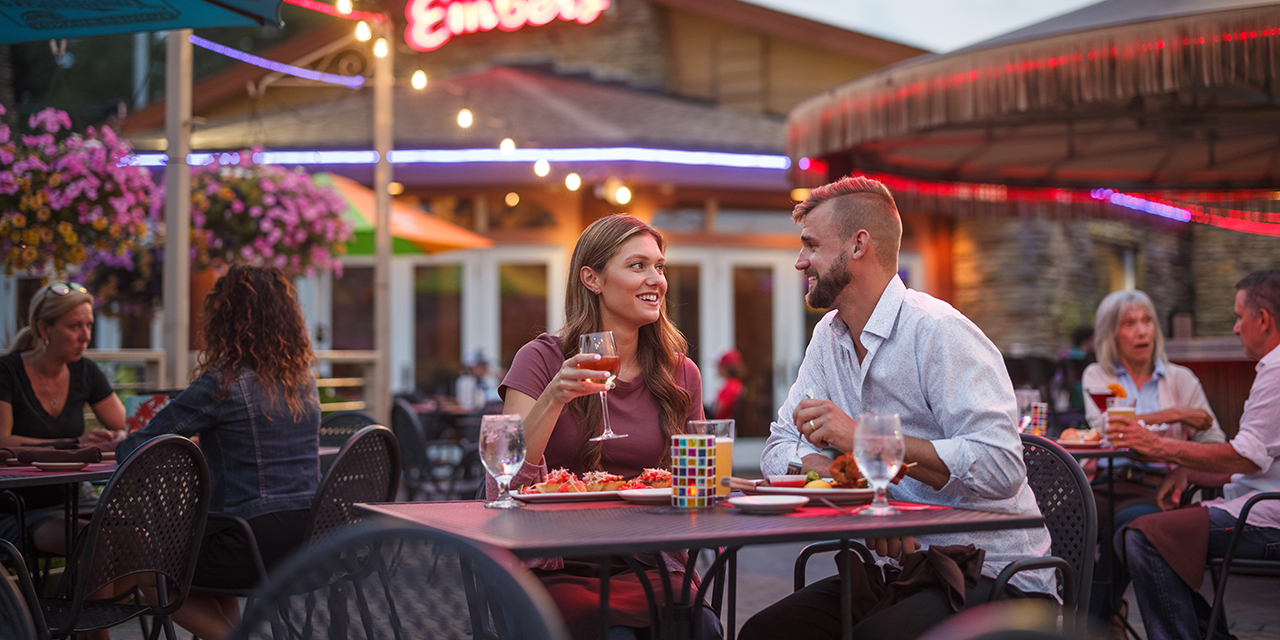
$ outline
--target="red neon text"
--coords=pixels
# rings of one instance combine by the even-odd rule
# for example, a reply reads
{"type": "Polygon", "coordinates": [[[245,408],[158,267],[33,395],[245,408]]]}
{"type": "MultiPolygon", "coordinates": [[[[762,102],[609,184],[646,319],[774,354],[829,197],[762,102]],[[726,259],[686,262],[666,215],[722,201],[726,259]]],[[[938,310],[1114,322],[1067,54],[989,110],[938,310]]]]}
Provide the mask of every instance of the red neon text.
{"type": "Polygon", "coordinates": [[[418,51],[429,51],[439,48],[455,35],[500,29],[504,31],[514,31],[526,25],[541,26],[557,18],[585,24],[595,21],[609,5],[609,0],[409,0],[405,8],[408,24],[405,33],[406,44],[418,51]]]}

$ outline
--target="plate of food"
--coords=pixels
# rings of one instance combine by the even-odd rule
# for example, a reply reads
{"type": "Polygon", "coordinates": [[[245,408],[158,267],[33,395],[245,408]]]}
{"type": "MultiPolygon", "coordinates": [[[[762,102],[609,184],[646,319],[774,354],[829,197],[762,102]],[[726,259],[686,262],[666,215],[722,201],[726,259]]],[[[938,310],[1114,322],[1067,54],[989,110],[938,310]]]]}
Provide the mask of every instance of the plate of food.
{"type": "Polygon", "coordinates": [[[782,495],[757,495],[731,498],[729,503],[745,513],[763,515],[769,515],[787,513],[810,502],[810,498],[802,496],[782,495]]]}
{"type": "Polygon", "coordinates": [[[1095,429],[1076,430],[1072,428],[1068,428],[1063,431],[1056,442],[1065,448],[1100,448],[1102,445],[1101,434],[1095,429]]]}
{"type": "Polygon", "coordinates": [[[618,492],[619,497],[626,501],[641,504],[670,504],[672,493],[670,486],[665,488],[656,488],[634,489],[623,490],[618,492]]]}
{"type": "Polygon", "coordinates": [[[38,461],[31,464],[40,471],[54,471],[67,472],[78,471],[88,466],[88,462],[40,462],[38,461]]]}
{"type": "Polygon", "coordinates": [[[638,476],[632,479],[602,471],[586,472],[581,478],[566,469],[560,468],[550,472],[544,481],[523,487],[514,497],[519,500],[530,502],[574,502],[616,500],[622,499],[620,492],[629,490],[664,489],[670,494],[670,472],[660,469],[646,469],[638,476]]]}

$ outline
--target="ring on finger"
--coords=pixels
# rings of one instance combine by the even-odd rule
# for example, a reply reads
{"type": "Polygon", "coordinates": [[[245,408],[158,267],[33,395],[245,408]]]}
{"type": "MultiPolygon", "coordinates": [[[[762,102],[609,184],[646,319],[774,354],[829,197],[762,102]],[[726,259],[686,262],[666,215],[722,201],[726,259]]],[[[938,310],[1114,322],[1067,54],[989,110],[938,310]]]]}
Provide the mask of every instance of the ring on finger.
{"type": "Polygon", "coordinates": [[[813,431],[817,428],[816,427],[814,421],[812,419],[808,421],[808,425],[811,433],[813,431]]]}

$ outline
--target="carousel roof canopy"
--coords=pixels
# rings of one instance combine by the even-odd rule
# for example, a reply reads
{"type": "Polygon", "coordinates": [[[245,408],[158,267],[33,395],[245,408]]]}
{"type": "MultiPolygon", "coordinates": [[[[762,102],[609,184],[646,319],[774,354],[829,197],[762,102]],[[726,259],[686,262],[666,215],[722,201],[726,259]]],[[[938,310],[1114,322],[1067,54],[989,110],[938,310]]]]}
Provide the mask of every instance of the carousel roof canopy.
{"type": "MultiPolygon", "coordinates": [[[[922,56],[881,70],[810,99],[793,110],[788,119],[788,154],[826,160],[835,174],[858,170],[926,180],[1090,189],[1104,187],[1133,190],[1271,188],[1280,183],[1280,109],[1277,104],[1280,75],[1280,3],[1251,0],[1110,0],[947,54],[922,56]]],[[[826,178],[797,170],[797,182],[813,182],[826,178]]]]}

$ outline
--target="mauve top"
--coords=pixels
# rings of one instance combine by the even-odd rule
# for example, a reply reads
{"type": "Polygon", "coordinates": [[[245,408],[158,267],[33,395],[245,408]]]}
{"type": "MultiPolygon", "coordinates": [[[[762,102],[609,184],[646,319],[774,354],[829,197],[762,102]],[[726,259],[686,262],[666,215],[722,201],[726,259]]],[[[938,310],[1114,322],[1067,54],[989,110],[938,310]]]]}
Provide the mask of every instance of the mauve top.
{"type": "MultiPolygon", "coordinates": [[[[664,452],[670,445],[660,430],[656,400],[645,384],[642,376],[637,375],[629,381],[617,380],[615,388],[609,392],[608,402],[611,425],[615,432],[629,435],[626,439],[604,444],[602,455],[602,470],[629,478],[637,476],[646,468],[659,467],[664,452]]],[[[561,351],[561,338],[544,333],[520,349],[499,389],[504,398],[509,388],[537,399],[559,370],[565,361],[561,351]]],[[[548,469],[565,468],[579,475],[589,470],[582,468],[577,453],[580,427],[569,411],[564,409],[560,414],[546,448],[542,466],[526,462],[510,484],[513,488],[539,481],[546,475],[548,469]]],[[[683,356],[681,369],[676,375],[676,382],[690,394],[691,403],[686,420],[700,420],[704,418],[700,374],[695,364],[683,356]]]]}

